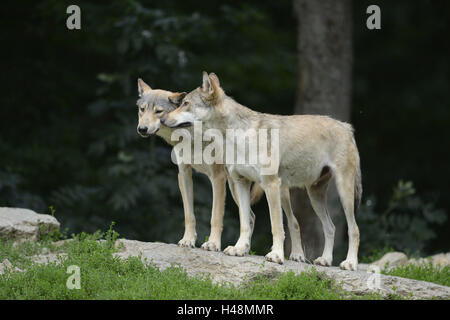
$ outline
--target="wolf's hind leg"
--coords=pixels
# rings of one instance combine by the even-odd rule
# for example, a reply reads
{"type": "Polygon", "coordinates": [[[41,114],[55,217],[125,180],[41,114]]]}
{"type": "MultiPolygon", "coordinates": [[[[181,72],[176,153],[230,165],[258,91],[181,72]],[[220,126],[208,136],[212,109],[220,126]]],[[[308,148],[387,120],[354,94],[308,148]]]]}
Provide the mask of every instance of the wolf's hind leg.
{"type": "Polygon", "coordinates": [[[280,191],[281,183],[279,176],[264,176],[262,185],[265,191],[269,206],[270,217],[271,223],[271,227],[273,239],[272,251],[265,256],[266,260],[282,264],[284,263],[284,239],[285,237],[283,223],[283,218],[281,206],[281,189],[280,191]]]}
{"type": "Polygon", "coordinates": [[[313,185],[307,188],[308,195],[312,206],[314,210],[321,222],[325,239],[325,243],[322,256],[314,260],[314,264],[325,266],[331,266],[333,257],[333,251],[335,232],[335,227],[328,212],[327,205],[327,194],[328,186],[332,176],[327,166],[321,176],[313,185]]]}
{"type": "Polygon", "coordinates": [[[336,185],[345,214],[347,222],[348,228],[349,246],[346,260],[340,263],[340,268],[346,270],[357,270],[359,241],[360,238],[359,229],[356,223],[354,212],[355,180],[355,173],[349,170],[342,173],[338,171],[336,175],[336,185]]]}
{"type": "Polygon", "coordinates": [[[185,232],[183,237],[178,243],[179,246],[186,247],[195,247],[196,237],[197,237],[196,230],[196,221],[194,213],[193,200],[193,190],[192,173],[192,169],[189,165],[179,164],[179,170],[178,179],[180,191],[182,196],[185,218],[185,232]]]}
{"type": "Polygon", "coordinates": [[[295,261],[305,262],[305,258],[301,242],[300,228],[297,220],[293,213],[290,199],[289,188],[285,187],[280,187],[281,197],[281,202],[282,208],[286,216],[288,225],[291,242],[291,251],[289,259],[295,261]]]}
{"type": "MultiPolygon", "coordinates": [[[[236,189],[235,184],[232,179],[228,176],[227,175],[228,180],[229,188],[233,199],[237,206],[239,206],[238,197],[236,193],[236,189]]],[[[253,233],[255,224],[256,216],[255,214],[250,207],[250,217],[251,233],[253,233]]]]}

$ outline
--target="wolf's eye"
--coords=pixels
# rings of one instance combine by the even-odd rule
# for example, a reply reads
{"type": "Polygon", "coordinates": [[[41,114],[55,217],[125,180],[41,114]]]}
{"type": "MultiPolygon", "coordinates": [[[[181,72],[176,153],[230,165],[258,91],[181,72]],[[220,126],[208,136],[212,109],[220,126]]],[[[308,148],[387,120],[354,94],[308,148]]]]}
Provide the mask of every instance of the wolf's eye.
{"type": "Polygon", "coordinates": [[[140,108],[139,106],[139,110],[140,112],[144,112],[145,110],[145,106],[141,106],[140,108]]]}
{"type": "Polygon", "coordinates": [[[184,106],[186,106],[190,103],[187,101],[183,101],[185,102],[181,105],[184,106]]]}
{"type": "Polygon", "coordinates": [[[155,114],[161,114],[164,110],[159,108],[157,109],[155,109],[155,114]]]}

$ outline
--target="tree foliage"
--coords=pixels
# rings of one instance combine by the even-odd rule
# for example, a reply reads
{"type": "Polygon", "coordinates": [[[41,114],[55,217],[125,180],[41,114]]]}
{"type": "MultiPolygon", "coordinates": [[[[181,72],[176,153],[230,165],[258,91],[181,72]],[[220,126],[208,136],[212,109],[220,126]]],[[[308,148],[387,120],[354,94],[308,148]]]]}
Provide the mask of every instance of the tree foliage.
{"type": "MultiPolygon", "coordinates": [[[[154,88],[162,88],[174,91],[188,91],[200,85],[202,70],[217,72],[228,94],[254,109],[265,112],[287,114],[293,113],[297,73],[295,22],[290,1],[203,2],[115,0],[105,3],[84,0],[77,3],[81,9],[81,31],[68,31],[65,25],[69,1],[43,0],[2,3],[2,37],[5,57],[2,71],[0,125],[0,205],[26,207],[45,213],[50,205],[56,206],[58,220],[72,232],[90,232],[107,227],[111,221],[116,221],[118,232],[129,238],[175,242],[183,235],[183,210],[177,184],[177,168],[170,161],[170,148],[157,138],[143,139],[137,135],[136,78],[141,77],[154,88]]],[[[446,167],[449,159],[445,148],[449,101],[447,88],[449,42],[435,40],[448,34],[448,4],[431,1],[416,5],[403,1],[382,2],[383,28],[380,33],[369,33],[365,27],[364,1],[354,1],[355,59],[355,85],[353,116],[362,163],[365,194],[376,194],[380,208],[386,207],[390,195],[384,191],[402,178],[414,181],[425,202],[438,199],[440,206],[450,207],[449,198],[435,196],[449,191],[446,167]]],[[[195,208],[199,229],[199,242],[207,235],[212,198],[209,181],[204,176],[196,175],[194,180],[195,208]]],[[[270,246],[270,227],[265,207],[261,203],[256,209],[257,219],[254,243],[262,253],[270,246]]],[[[237,209],[228,196],[223,245],[236,241],[238,230],[237,209]]],[[[444,226],[437,247],[449,248],[444,226]]]]}

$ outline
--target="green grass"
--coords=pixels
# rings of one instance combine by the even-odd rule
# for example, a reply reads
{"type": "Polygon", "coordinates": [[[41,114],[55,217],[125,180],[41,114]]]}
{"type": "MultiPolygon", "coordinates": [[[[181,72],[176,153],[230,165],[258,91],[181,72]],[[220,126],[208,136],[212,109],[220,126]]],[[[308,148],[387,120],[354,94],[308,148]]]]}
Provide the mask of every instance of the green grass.
{"type": "Polygon", "coordinates": [[[7,242],[1,239],[0,244],[0,263],[6,259],[13,263],[13,265],[21,268],[29,267],[32,263],[30,256],[40,253],[45,245],[39,242],[28,242],[20,243],[15,245],[11,242],[7,242]]]}
{"type": "MultiPolygon", "coordinates": [[[[0,299],[274,299],[278,300],[303,299],[339,300],[344,299],[381,299],[377,294],[361,297],[346,293],[339,285],[314,269],[297,275],[292,272],[285,273],[277,277],[260,276],[241,286],[234,286],[215,284],[207,277],[189,277],[184,270],[176,266],[161,271],[149,264],[143,263],[140,257],[130,257],[122,261],[113,254],[119,250],[113,246],[118,236],[111,228],[105,233],[97,232],[91,235],[83,233],[73,236],[72,240],[59,247],[54,246],[50,237],[37,242],[28,242],[14,245],[10,242],[0,241],[0,262],[7,258],[14,266],[27,270],[24,272],[8,272],[0,276],[0,299]],[[31,257],[44,251],[57,253],[63,252],[67,255],[56,263],[41,265],[33,263],[31,257]],[[72,290],[67,289],[66,283],[71,274],[66,273],[70,265],[79,266],[81,273],[81,288],[72,290]]],[[[450,267],[437,268],[431,264],[402,266],[383,272],[385,274],[426,281],[443,285],[450,286],[450,267]]],[[[389,299],[400,299],[400,296],[393,295],[389,299]]]]}
{"type": "MultiPolygon", "coordinates": [[[[326,300],[353,299],[381,299],[377,294],[360,297],[345,292],[340,286],[314,269],[297,275],[291,272],[285,273],[277,277],[260,276],[239,287],[215,284],[207,277],[188,277],[184,270],[176,266],[161,271],[149,264],[142,262],[141,257],[130,257],[122,261],[113,254],[119,250],[113,246],[119,235],[111,229],[105,233],[97,232],[91,235],[83,233],[73,236],[72,240],[59,247],[53,246],[51,237],[42,238],[40,242],[27,242],[14,245],[10,242],[0,240],[0,262],[7,258],[14,266],[27,271],[25,272],[9,272],[0,276],[0,299],[278,299],[322,299],[326,300]],[[67,255],[56,263],[40,265],[34,263],[30,257],[43,252],[63,253],[67,255]],[[81,288],[72,290],[67,289],[66,283],[71,274],[67,273],[68,266],[77,265],[81,271],[81,288]]],[[[403,266],[381,271],[385,274],[431,282],[443,285],[450,286],[450,267],[435,268],[431,263],[427,264],[403,266]]],[[[388,249],[375,253],[371,260],[384,253],[388,249]]],[[[391,299],[398,299],[400,296],[392,296],[391,299]]]]}
{"type": "Polygon", "coordinates": [[[0,242],[0,262],[7,258],[14,266],[25,268],[27,272],[9,272],[0,276],[0,299],[334,299],[377,299],[377,295],[361,297],[351,296],[322,274],[313,269],[298,275],[291,272],[283,274],[276,278],[260,277],[238,287],[214,284],[208,277],[196,278],[188,277],[185,271],[175,265],[163,271],[142,262],[140,257],[131,257],[125,260],[121,260],[112,254],[118,250],[113,246],[118,235],[110,229],[106,234],[96,233],[94,235],[82,234],[74,236],[73,240],[58,248],[51,247],[50,242],[26,243],[16,246],[6,242],[0,242]],[[68,258],[60,259],[59,263],[40,265],[33,264],[29,256],[39,253],[43,248],[50,246],[51,251],[63,250],[68,258]],[[72,290],[67,289],[66,283],[71,274],[65,273],[70,265],[80,266],[81,276],[81,288],[72,290]],[[102,238],[107,241],[96,241],[102,238]]]}
{"type": "Polygon", "coordinates": [[[417,265],[410,264],[410,265],[396,267],[389,270],[383,270],[382,273],[388,275],[396,276],[418,280],[430,282],[446,286],[450,286],[450,266],[438,267],[429,262],[417,265]]]}
{"type": "MultiPolygon", "coordinates": [[[[387,265],[382,272],[383,274],[418,280],[425,281],[447,286],[450,286],[450,266],[438,267],[429,262],[417,265],[411,264],[404,266],[395,267],[389,270],[387,265]]],[[[371,254],[361,258],[361,262],[369,264],[382,258],[387,253],[395,251],[392,247],[386,246],[384,248],[372,250],[371,254]]],[[[415,258],[418,258],[417,254],[415,258]]]]}

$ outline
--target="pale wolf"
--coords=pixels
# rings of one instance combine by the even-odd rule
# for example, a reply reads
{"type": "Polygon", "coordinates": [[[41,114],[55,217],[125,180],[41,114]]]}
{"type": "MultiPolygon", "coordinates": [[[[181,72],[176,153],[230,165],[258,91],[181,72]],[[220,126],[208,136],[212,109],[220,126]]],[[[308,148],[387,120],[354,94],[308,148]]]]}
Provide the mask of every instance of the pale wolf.
{"type": "MultiPolygon", "coordinates": [[[[196,227],[196,219],[194,213],[192,172],[192,167],[198,171],[207,175],[212,184],[213,194],[213,198],[211,222],[211,233],[207,241],[201,245],[204,250],[220,251],[221,243],[222,224],[224,211],[226,189],[226,175],[222,165],[195,165],[179,164],[178,184],[182,197],[185,219],[185,228],[184,237],[177,243],[183,247],[195,247],[195,243],[197,238],[196,227]]],[[[138,114],[138,124],[137,131],[143,137],[147,137],[155,133],[162,138],[169,144],[173,146],[176,142],[171,139],[173,129],[161,125],[160,118],[177,107],[179,103],[186,93],[174,93],[169,91],[157,89],[153,89],[141,79],[138,79],[138,90],[140,98],[137,103],[139,109],[138,114]]]]}
{"type": "MultiPolygon", "coordinates": [[[[182,197],[185,216],[185,232],[183,237],[178,244],[184,247],[195,247],[196,237],[196,221],[194,213],[192,171],[192,167],[196,170],[207,175],[212,184],[213,198],[211,222],[211,232],[208,240],[200,246],[206,250],[217,251],[221,251],[221,236],[223,225],[223,220],[227,179],[223,164],[214,164],[210,165],[204,164],[178,164],[179,169],[178,182],[182,197]]],[[[171,138],[174,129],[169,128],[161,124],[160,118],[177,107],[186,93],[175,93],[165,90],[153,89],[141,79],[138,79],[138,90],[140,98],[137,103],[139,109],[138,114],[138,124],[137,131],[143,137],[147,137],[155,133],[172,146],[176,144],[171,138]]],[[[301,246],[297,243],[300,238],[300,234],[293,229],[293,242],[291,255],[290,259],[298,261],[302,257],[301,246]]],[[[288,220],[291,225],[298,225],[292,213],[288,220]]],[[[251,223],[253,229],[255,217],[250,209],[251,223]]],[[[229,187],[236,202],[236,199],[233,194],[234,188],[231,181],[229,181],[229,187]]],[[[256,195],[258,194],[259,186],[255,185],[254,192],[256,201],[256,195]]]]}
{"type": "Polygon", "coordinates": [[[250,226],[250,181],[258,182],[265,191],[269,206],[273,239],[272,251],[266,255],[266,260],[283,263],[284,259],[283,252],[284,233],[281,210],[281,202],[284,196],[288,196],[287,189],[293,187],[306,188],[313,208],[322,222],[325,241],[323,254],[313,262],[319,265],[330,266],[332,262],[335,228],[328,213],[326,203],[326,194],[330,180],[334,175],[337,188],[345,214],[348,226],[349,246],[346,260],[340,264],[341,269],[356,270],[358,262],[359,230],[354,217],[354,211],[360,202],[362,192],[360,166],[360,160],[351,125],[338,121],[326,116],[304,115],[284,116],[259,113],[241,105],[225,94],[216,75],[204,73],[202,86],[192,91],[184,97],[181,106],[162,118],[163,123],[169,127],[188,126],[197,121],[202,121],[204,129],[212,128],[219,129],[224,133],[229,129],[278,129],[279,141],[268,140],[268,144],[279,143],[279,152],[278,173],[270,175],[261,174],[262,165],[234,164],[226,163],[226,167],[235,187],[236,196],[238,200],[241,219],[241,235],[233,250],[244,252],[248,250],[252,230],[250,226]]]}

